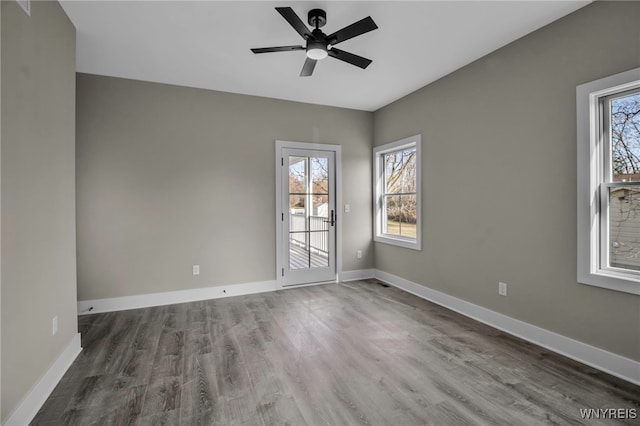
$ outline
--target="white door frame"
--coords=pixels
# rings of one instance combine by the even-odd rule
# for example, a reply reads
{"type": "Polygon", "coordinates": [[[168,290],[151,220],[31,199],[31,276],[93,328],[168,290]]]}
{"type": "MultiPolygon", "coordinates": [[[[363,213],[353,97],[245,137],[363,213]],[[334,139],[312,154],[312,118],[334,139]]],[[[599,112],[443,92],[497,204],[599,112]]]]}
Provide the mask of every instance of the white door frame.
{"type": "Polygon", "coordinates": [[[323,284],[317,283],[303,284],[285,287],[284,277],[282,272],[285,267],[284,262],[283,226],[282,215],[286,213],[282,211],[283,195],[282,174],[284,169],[282,166],[282,150],[287,148],[298,149],[326,151],[332,151],[335,155],[335,189],[336,211],[336,248],[335,253],[336,275],[336,279],[328,282],[339,282],[342,274],[342,220],[341,167],[341,146],[332,144],[311,143],[275,140],[275,156],[276,210],[275,214],[276,228],[276,280],[278,289],[301,287],[309,285],[323,284]]]}

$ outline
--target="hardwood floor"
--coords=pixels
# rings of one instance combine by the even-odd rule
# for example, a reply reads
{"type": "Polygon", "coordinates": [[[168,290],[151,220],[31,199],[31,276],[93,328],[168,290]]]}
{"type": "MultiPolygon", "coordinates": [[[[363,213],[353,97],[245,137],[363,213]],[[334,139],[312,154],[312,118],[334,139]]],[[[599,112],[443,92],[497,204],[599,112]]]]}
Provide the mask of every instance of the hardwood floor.
{"type": "Polygon", "coordinates": [[[35,418],[33,425],[353,425],[434,425],[639,424],[639,419],[582,420],[579,409],[604,408],[634,409],[640,417],[640,388],[474,321],[399,290],[370,280],[301,288],[262,294],[78,317],[83,350],[35,418]]]}

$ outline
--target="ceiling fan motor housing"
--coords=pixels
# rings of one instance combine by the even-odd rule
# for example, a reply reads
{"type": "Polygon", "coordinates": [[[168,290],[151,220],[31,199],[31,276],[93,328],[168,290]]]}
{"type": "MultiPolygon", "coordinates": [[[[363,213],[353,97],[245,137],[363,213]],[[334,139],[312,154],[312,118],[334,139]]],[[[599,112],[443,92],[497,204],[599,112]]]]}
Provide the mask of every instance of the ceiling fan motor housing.
{"type": "Polygon", "coordinates": [[[308,12],[308,22],[312,27],[319,28],[323,27],[326,23],[326,12],[321,9],[313,9],[308,12]]]}
{"type": "Polygon", "coordinates": [[[328,55],[328,51],[327,47],[326,42],[321,41],[317,40],[308,40],[306,49],[307,57],[316,60],[320,60],[326,58],[328,55]]]}

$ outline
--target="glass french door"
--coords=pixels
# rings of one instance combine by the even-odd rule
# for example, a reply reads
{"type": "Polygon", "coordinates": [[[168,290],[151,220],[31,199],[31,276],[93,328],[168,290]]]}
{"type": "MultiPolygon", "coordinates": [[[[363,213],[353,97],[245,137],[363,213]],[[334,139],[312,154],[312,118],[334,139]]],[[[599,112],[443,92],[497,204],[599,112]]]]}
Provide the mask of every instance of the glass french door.
{"type": "Polygon", "coordinates": [[[282,274],[284,286],[332,281],[336,280],[335,244],[336,237],[335,164],[335,152],[329,151],[283,148],[282,153],[282,220],[283,224],[281,236],[284,250],[282,274]]]}

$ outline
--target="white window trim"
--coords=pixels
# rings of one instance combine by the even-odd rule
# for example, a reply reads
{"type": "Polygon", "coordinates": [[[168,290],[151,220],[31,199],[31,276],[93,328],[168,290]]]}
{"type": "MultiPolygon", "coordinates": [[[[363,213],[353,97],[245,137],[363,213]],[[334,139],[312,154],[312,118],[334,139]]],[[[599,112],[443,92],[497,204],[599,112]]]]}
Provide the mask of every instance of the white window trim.
{"type": "Polygon", "coordinates": [[[640,68],[638,68],[577,86],[576,93],[577,123],[577,279],[579,283],[640,295],[640,275],[602,268],[599,261],[601,246],[600,242],[599,187],[601,163],[599,101],[602,97],[638,87],[640,83],[640,68]]]}
{"type": "Polygon", "coordinates": [[[422,157],[421,148],[421,135],[416,135],[373,148],[373,180],[374,198],[373,202],[374,222],[374,241],[402,247],[417,250],[421,250],[422,233],[421,228],[422,221],[421,180],[422,157]],[[383,179],[384,168],[382,164],[382,158],[383,154],[393,151],[416,146],[416,188],[417,210],[416,239],[393,236],[382,233],[382,216],[383,218],[382,203],[383,179]]]}

